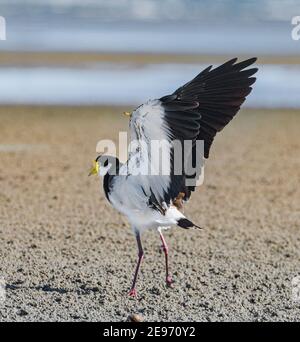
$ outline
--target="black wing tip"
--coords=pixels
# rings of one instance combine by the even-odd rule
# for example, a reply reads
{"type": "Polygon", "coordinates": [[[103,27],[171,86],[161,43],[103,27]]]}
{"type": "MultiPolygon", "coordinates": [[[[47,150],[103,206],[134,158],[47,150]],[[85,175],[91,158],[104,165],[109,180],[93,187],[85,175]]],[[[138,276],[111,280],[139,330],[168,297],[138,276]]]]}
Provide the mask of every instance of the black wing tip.
{"type": "Polygon", "coordinates": [[[248,72],[251,72],[251,75],[254,75],[256,73],[258,73],[256,72],[260,69],[258,67],[254,67],[256,68],[247,69],[248,72]]]}
{"type": "MultiPolygon", "coordinates": [[[[250,64],[248,65],[250,65],[256,62],[258,58],[256,57],[253,57],[246,59],[238,63],[245,63],[243,62],[247,63],[246,62],[250,64]]],[[[233,58],[227,62],[225,63],[229,63],[233,61],[234,61],[234,64],[237,60],[238,62],[238,57],[235,57],[233,58]]]]}
{"type": "Polygon", "coordinates": [[[248,58],[250,59],[246,60],[247,61],[251,64],[255,63],[257,61],[257,57],[251,57],[253,58],[248,58]]]}
{"type": "MultiPolygon", "coordinates": [[[[253,57],[245,60],[243,60],[235,64],[234,67],[239,67],[241,71],[242,70],[252,65],[257,61],[257,57],[253,57]]],[[[258,68],[257,69],[258,71],[258,68]]]]}
{"type": "Polygon", "coordinates": [[[230,65],[231,64],[232,65],[237,62],[238,58],[239,57],[235,57],[231,59],[224,63],[222,64],[225,65],[230,65]]]}
{"type": "Polygon", "coordinates": [[[181,218],[177,221],[177,225],[182,228],[187,229],[193,228],[202,229],[201,227],[195,224],[186,218],[181,218]]]}
{"type": "Polygon", "coordinates": [[[236,57],[231,59],[217,67],[217,69],[219,68],[228,67],[232,66],[231,67],[240,71],[250,66],[256,62],[257,61],[257,57],[252,57],[244,60],[238,61],[238,57],[236,57]]]}

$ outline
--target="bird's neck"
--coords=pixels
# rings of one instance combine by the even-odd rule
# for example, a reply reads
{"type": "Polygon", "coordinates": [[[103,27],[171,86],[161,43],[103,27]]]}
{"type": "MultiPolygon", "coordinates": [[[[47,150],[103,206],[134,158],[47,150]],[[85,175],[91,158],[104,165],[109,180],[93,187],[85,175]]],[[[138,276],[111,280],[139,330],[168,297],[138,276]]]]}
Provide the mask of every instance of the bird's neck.
{"type": "Polygon", "coordinates": [[[113,176],[111,176],[107,173],[103,178],[103,187],[106,198],[109,200],[110,184],[110,178],[113,176]]]}
{"type": "Polygon", "coordinates": [[[116,158],[115,170],[112,175],[111,173],[110,175],[110,170],[104,175],[103,180],[103,187],[105,194],[106,197],[110,202],[109,198],[109,194],[111,190],[111,186],[113,178],[119,175],[120,163],[118,158],[116,158]]]}

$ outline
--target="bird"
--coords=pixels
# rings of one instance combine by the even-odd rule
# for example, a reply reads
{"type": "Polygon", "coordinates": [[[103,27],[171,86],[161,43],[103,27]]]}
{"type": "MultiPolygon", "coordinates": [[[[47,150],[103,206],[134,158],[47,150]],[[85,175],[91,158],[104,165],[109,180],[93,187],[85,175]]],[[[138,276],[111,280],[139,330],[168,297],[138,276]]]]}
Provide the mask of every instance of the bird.
{"type": "Polygon", "coordinates": [[[199,225],[194,223],[184,215],[183,207],[196,189],[199,177],[201,178],[203,164],[196,161],[206,161],[209,156],[211,146],[216,135],[232,120],[251,91],[257,77],[252,77],[259,69],[252,66],[258,58],[254,57],[240,62],[234,58],[214,68],[212,64],[199,73],[196,77],[179,88],[171,94],[157,99],[149,100],[135,109],[131,113],[125,112],[129,117],[129,129],[131,142],[135,142],[134,147],[130,150],[127,161],[123,163],[115,156],[99,154],[93,162],[89,175],[98,175],[102,179],[105,196],[111,205],[128,219],[136,239],[138,250],[138,257],[129,294],[132,298],[137,296],[136,283],[144,255],[141,237],[142,233],[149,229],[155,229],[159,234],[165,258],[165,279],[167,287],[173,287],[173,281],[169,267],[169,249],[163,234],[163,230],[175,226],[185,229],[202,229],[199,225]],[[136,172],[136,169],[149,171],[150,164],[157,171],[156,158],[149,152],[151,143],[156,140],[167,142],[163,162],[169,163],[169,173],[162,173],[136,172]],[[175,173],[174,161],[176,156],[176,151],[172,141],[191,141],[190,147],[178,158],[184,163],[190,162],[195,168],[192,173],[188,173],[183,170],[180,174],[175,173]],[[203,153],[201,154],[196,147],[198,141],[203,142],[203,153]]]}

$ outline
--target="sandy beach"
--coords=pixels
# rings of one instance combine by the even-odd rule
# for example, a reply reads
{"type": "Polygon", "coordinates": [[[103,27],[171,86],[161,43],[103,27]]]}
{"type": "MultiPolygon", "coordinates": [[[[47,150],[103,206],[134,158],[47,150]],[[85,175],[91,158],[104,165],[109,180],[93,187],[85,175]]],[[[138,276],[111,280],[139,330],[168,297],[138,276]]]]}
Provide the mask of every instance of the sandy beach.
{"type": "MultiPolygon", "coordinates": [[[[5,67],[18,65],[21,66],[63,66],[72,67],[96,65],[100,63],[121,63],[139,66],[146,64],[167,64],[171,63],[176,64],[197,64],[201,63],[206,64],[220,64],[232,58],[232,54],[218,54],[214,55],[210,54],[171,54],[131,53],[99,53],[83,52],[75,54],[71,52],[17,52],[19,53],[5,51],[0,53],[0,66],[5,67]]],[[[299,65],[299,55],[264,55],[259,57],[259,62],[268,65],[276,64],[291,65],[299,65]]],[[[244,55],[239,54],[240,60],[249,58],[249,54],[244,55]]]]}
{"type": "Polygon", "coordinates": [[[104,107],[20,107],[0,107],[0,279],[5,285],[5,297],[0,302],[0,321],[125,321],[130,314],[137,313],[146,321],[292,321],[300,320],[300,303],[292,295],[292,279],[300,274],[300,175],[299,140],[300,112],[284,110],[243,110],[235,119],[216,139],[206,166],[204,184],[192,197],[186,208],[186,215],[205,229],[200,231],[175,228],[164,234],[169,244],[171,268],[175,282],[173,289],[166,288],[164,281],[164,261],[158,234],[151,231],[143,235],[145,257],[138,284],[138,300],[127,297],[137,256],[135,240],[125,219],[107,203],[98,179],[87,176],[98,139],[116,139],[120,130],[127,130],[128,120],[120,114],[130,108],[104,107]]]}

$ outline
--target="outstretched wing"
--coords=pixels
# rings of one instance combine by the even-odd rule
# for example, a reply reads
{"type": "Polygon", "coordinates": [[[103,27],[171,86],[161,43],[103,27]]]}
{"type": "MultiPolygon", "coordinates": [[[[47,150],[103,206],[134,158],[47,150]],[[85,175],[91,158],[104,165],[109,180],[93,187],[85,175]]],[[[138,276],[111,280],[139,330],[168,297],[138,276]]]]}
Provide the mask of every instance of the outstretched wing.
{"type": "MultiPolygon", "coordinates": [[[[252,58],[236,64],[237,58],[235,58],[214,69],[210,66],[204,70],[192,80],[175,91],[172,95],[161,98],[162,103],[168,117],[174,116],[174,110],[177,115],[186,115],[186,111],[183,106],[180,109],[180,103],[192,103],[197,102],[198,106],[193,111],[199,115],[198,123],[200,127],[196,140],[202,140],[204,143],[204,157],[208,158],[211,145],[217,132],[221,131],[233,118],[239,110],[247,95],[249,95],[252,89],[251,85],[256,81],[256,77],[251,77],[257,72],[257,68],[245,69],[255,62],[257,58],[252,58]],[[173,109],[174,102],[179,109],[173,109]]],[[[192,164],[196,165],[197,156],[195,146],[192,152],[192,164]]],[[[187,196],[190,196],[190,191],[194,191],[195,186],[189,186],[187,196]]],[[[186,177],[192,179],[197,174],[186,177]]]]}
{"type": "Polygon", "coordinates": [[[204,70],[191,81],[176,90],[173,94],[165,96],[157,100],[151,100],[136,109],[132,114],[130,124],[131,140],[138,142],[135,149],[131,154],[127,164],[129,173],[133,173],[138,163],[145,169],[154,163],[154,169],[160,167],[151,159],[150,148],[151,141],[155,140],[166,141],[166,148],[170,165],[170,175],[143,176],[144,191],[159,205],[164,202],[168,203],[176,198],[180,194],[184,194],[183,198],[188,199],[195,186],[200,170],[188,175],[183,173],[177,176],[174,172],[174,149],[172,143],[175,139],[182,142],[188,140],[192,142],[191,148],[183,154],[184,163],[189,161],[196,167],[197,158],[203,158],[197,154],[196,141],[204,141],[204,156],[208,158],[211,145],[217,132],[221,131],[236,114],[247,96],[252,90],[251,86],[256,80],[253,75],[257,72],[257,68],[245,69],[255,62],[257,58],[252,58],[236,64],[237,57],[214,69],[210,66],[204,70]],[[194,181],[193,185],[187,185],[187,179],[194,181]]]}
{"type": "MultiPolygon", "coordinates": [[[[212,70],[212,65],[204,70],[191,81],[176,90],[172,96],[177,96],[173,101],[185,102],[196,101],[198,104],[196,111],[201,115],[199,123],[200,129],[197,139],[204,140],[205,150],[205,157],[208,158],[210,147],[217,132],[221,131],[236,114],[245,100],[252,90],[251,85],[256,81],[256,77],[251,77],[257,72],[258,68],[244,69],[256,62],[256,58],[252,58],[236,64],[237,58],[235,58],[212,70]]],[[[161,99],[165,104],[167,109],[170,103],[166,97],[161,99]]]]}

